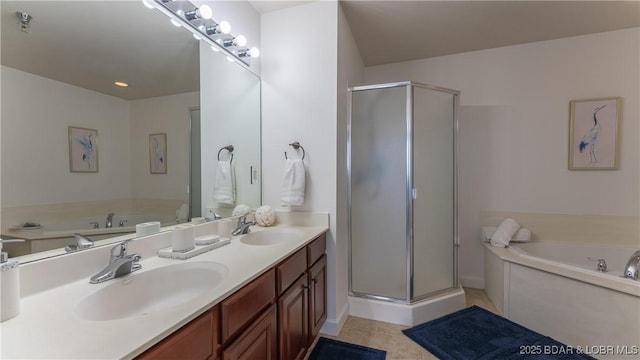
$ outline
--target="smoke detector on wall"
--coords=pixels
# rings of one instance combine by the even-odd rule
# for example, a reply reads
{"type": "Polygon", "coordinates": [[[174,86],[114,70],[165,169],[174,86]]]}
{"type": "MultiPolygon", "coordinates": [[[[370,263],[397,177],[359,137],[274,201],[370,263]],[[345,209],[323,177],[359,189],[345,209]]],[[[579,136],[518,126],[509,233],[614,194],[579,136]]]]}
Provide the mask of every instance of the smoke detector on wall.
{"type": "Polygon", "coordinates": [[[31,15],[25,12],[16,12],[16,16],[18,17],[18,27],[22,32],[29,33],[31,32],[31,27],[30,22],[33,18],[31,15]]]}

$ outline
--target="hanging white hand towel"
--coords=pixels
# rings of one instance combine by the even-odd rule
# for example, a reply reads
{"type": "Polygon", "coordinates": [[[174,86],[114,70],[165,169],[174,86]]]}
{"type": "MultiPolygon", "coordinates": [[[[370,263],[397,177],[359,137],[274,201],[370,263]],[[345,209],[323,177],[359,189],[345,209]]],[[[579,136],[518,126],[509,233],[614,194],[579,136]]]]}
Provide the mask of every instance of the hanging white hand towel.
{"type": "Polygon", "coordinates": [[[234,205],[235,201],[235,180],[232,166],[230,161],[226,160],[219,160],[217,166],[214,187],[214,199],[219,203],[234,205]]]}
{"type": "Polygon", "coordinates": [[[285,163],[283,179],[283,185],[281,199],[281,204],[285,206],[290,205],[288,206],[294,205],[299,206],[304,203],[305,189],[305,171],[304,162],[300,159],[287,159],[285,163]]]}

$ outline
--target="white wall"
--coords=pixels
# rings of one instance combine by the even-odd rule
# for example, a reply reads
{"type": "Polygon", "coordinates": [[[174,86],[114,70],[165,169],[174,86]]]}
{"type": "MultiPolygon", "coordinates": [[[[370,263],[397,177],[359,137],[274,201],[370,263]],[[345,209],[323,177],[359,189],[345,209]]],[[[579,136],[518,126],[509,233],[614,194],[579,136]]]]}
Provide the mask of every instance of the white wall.
{"type": "Polygon", "coordinates": [[[2,66],[2,156],[2,207],[127,198],[131,194],[130,173],[129,102],[124,100],[2,66]],[[68,126],[98,129],[98,173],[71,173],[69,169],[69,151],[68,126]]]}
{"type": "Polygon", "coordinates": [[[338,66],[337,73],[338,77],[337,90],[337,156],[336,160],[337,170],[336,222],[336,238],[335,261],[336,281],[335,279],[337,309],[347,309],[346,303],[348,294],[349,265],[348,260],[348,219],[347,186],[348,186],[346,166],[347,154],[348,88],[362,84],[364,80],[364,65],[350,28],[341,6],[339,6],[338,19],[338,66]]]}
{"type": "Polygon", "coordinates": [[[199,106],[199,92],[130,101],[124,100],[6,67],[2,67],[2,126],[2,208],[27,207],[36,205],[70,203],[82,203],[91,206],[88,202],[105,200],[139,198],[178,200],[189,200],[186,188],[189,182],[189,120],[188,107],[199,106]],[[69,168],[68,126],[84,127],[98,130],[98,149],[99,173],[70,173],[69,168]],[[168,133],[168,174],[150,174],[148,140],[149,133],[168,133]]]}
{"type": "Polygon", "coordinates": [[[477,284],[483,277],[482,247],[478,240],[478,218],[481,211],[639,216],[639,158],[640,28],[623,30],[520,45],[373,67],[364,70],[367,84],[406,80],[418,81],[460,90],[460,165],[459,182],[461,246],[459,259],[461,279],[477,284]],[[569,100],[602,97],[621,96],[622,100],[620,169],[616,171],[567,171],[569,119],[569,100]]]}
{"type": "Polygon", "coordinates": [[[188,202],[189,198],[187,188],[189,184],[190,160],[189,154],[190,132],[189,108],[200,106],[200,92],[191,92],[182,94],[143,99],[131,101],[131,118],[130,128],[131,138],[130,153],[126,155],[130,157],[132,193],[136,198],[167,199],[183,199],[188,202]],[[149,156],[149,134],[167,133],[167,174],[151,174],[149,156]]]}
{"type": "MultiPolygon", "coordinates": [[[[285,150],[290,154],[296,151],[287,145],[294,141],[299,141],[306,151],[305,164],[307,169],[305,205],[293,209],[303,211],[328,212],[330,216],[330,230],[327,236],[328,272],[328,323],[337,328],[339,320],[337,316],[345,312],[346,300],[343,288],[338,296],[336,285],[337,280],[336,249],[344,247],[336,237],[336,213],[337,171],[336,167],[337,131],[337,75],[338,3],[332,2],[315,2],[265,14],[261,17],[262,27],[262,114],[263,140],[262,152],[263,166],[263,203],[279,209],[285,150]]],[[[343,263],[339,266],[342,277],[344,269],[343,263]]]]}

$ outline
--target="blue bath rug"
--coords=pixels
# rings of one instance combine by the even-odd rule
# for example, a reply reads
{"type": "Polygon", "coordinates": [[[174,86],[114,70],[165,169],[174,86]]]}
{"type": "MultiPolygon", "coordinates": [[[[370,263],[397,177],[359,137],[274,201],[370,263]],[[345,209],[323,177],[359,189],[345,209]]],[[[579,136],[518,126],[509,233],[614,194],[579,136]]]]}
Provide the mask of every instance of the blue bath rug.
{"type": "Polygon", "coordinates": [[[477,306],[472,306],[403,331],[404,334],[442,360],[529,359],[551,359],[556,360],[595,359],[587,355],[578,353],[577,349],[563,344],[553,339],[540,334],[477,306]]]}
{"type": "Polygon", "coordinates": [[[311,360],[383,360],[386,358],[386,351],[380,350],[358,345],[330,339],[324,337],[320,337],[317,342],[311,354],[308,359],[311,360]]]}

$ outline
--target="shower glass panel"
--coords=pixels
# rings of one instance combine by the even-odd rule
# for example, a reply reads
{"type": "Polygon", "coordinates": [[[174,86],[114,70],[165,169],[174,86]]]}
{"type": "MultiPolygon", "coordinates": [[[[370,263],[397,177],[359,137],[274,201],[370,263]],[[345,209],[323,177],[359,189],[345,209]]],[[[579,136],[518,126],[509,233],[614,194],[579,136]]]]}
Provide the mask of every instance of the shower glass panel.
{"type": "Polygon", "coordinates": [[[457,91],[410,82],[357,87],[350,89],[350,112],[348,140],[350,279],[350,295],[402,303],[411,303],[457,287],[456,256],[457,231],[456,186],[456,121],[457,91]]]}
{"type": "Polygon", "coordinates": [[[450,93],[439,92],[419,87],[413,87],[413,185],[417,193],[413,202],[413,299],[451,287],[454,280],[454,197],[454,98],[450,93]]]}
{"type": "Polygon", "coordinates": [[[407,299],[407,194],[406,190],[407,166],[406,158],[407,148],[407,88],[396,87],[368,91],[354,92],[352,96],[352,114],[350,131],[351,189],[351,218],[352,250],[351,254],[352,274],[352,291],[386,298],[407,299]]]}

